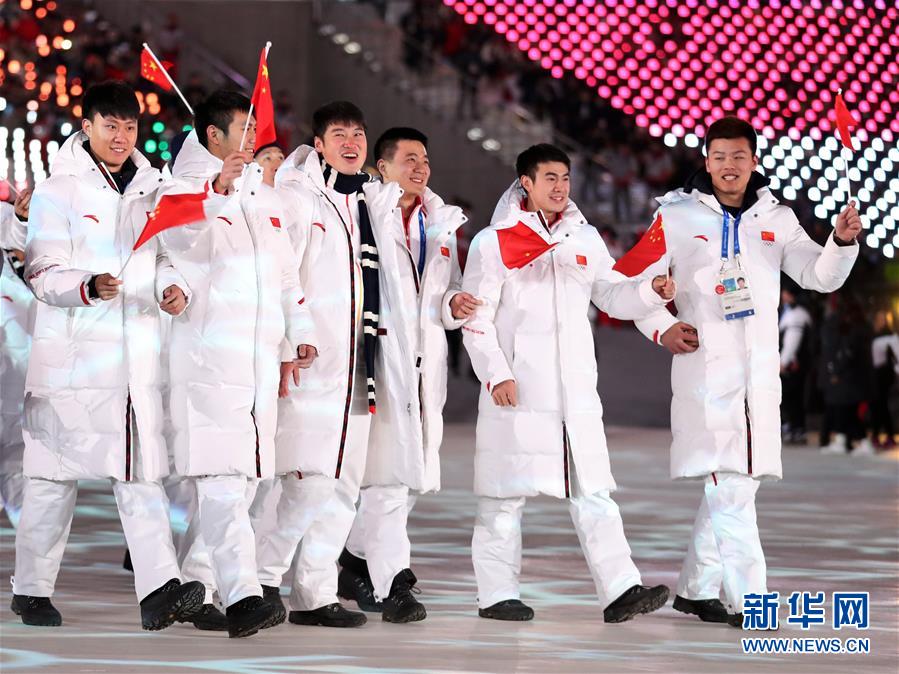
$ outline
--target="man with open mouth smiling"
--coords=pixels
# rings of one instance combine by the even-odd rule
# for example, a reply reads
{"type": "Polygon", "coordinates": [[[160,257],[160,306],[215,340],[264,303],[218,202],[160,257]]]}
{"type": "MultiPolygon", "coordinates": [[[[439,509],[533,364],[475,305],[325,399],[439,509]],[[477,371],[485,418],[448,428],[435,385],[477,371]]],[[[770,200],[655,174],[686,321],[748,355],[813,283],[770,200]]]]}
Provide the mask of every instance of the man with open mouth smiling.
{"type": "Polygon", "coordinates": [[[766,592],[766,566],[756,521],[755,498],[761,479],[781,479],[780,369],[778,318],[781,271],[805,289],[831,293],[845,282],[857,256],[861,222],[853,201],[837,217],[834,230],[823,247],[809,239],[792,210],[769,191],[767,178],[758,172],[757,141],[752,125],[735,117],[724,117],[709,126],[705,140],[705,168],[692,175],[685,187],[662,196],[657,216],[664,224],[667,254],[643,273],[664,273],[669,267],[679,289],[677,319],[664,308],[636,324],[647,337],[675,354],[672,364],[671,449],[671,478],[703,480],[704,490],[673,607],[707,622],[726,622],[741,628],[745,594],[766,592]],[[720,600],[722,589],[731,611],[720,600]]]}

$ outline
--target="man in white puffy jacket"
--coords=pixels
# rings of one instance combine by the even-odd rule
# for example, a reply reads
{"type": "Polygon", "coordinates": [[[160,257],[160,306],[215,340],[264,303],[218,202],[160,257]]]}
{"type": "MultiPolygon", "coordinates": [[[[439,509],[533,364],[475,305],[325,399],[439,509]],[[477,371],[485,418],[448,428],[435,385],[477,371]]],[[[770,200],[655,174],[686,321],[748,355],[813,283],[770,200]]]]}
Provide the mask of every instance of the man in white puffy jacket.
{"type": "Polygon", "coordinates": [[[269,601],[282,606],[277,590],[296,553],[289,619],[294,624],[340,627],[359,627],[367,621],[364,614],[343,608],[337,598],[337,563],[353,521],[365,464],[371,417],[377,411],[378,395],[374,377],[377,355],[380,292],[378,250],[373,214],[396,203],[399,194],[380,193],[369,175],[361,171],[368,149],[363,112],[351,102],[339,101],[324,105],[313,113],[314,147],[302,146],[289,155],[276,174],[276,189],[289,205],[291,237],[300,258],[300,276],[322,349],[314,364],[299,378],[299,388],[288,388],[292,373],[284,372],[276,439],[277,455],[276,473],[280,475],[282,492],[274,521],[257,531],[259,577],[269,601]]]}
{"type": "Polygon", "coordinates": [[[410,568],[411,547],[407,531],[407,517],[418,494],[440,489],[439,450],[443,433],[442,412],[446,397],[447,359],[446,329],[457,329],[477,307],[476,299],[461,291],[461,272],[457,256],[455,231],[467,220],[460,208],[448,205],[427,187],[431,172],[427,150],[427,137],[415,128],[395,127],[384,132],[375,143],[374,157],[383,180],[383,188],[399,195],[390,209],[376,211],[374,226],[378,229],[381,279],[381,322],[385,333],[379,339],[377,378],[382,391],[377,414],[373,416],[359,509],[340,561],[343,568],[338,579],[339,596],[356,600],[361,609],[381,610],[384,621],[406,623],[426,618],[426,609],[411,593],[417,579],[410,568]]]}
{"type": "Polygon", "coordinates": [[[175,268],[186,278],[193,294],[187,311],[172,322],[170,349],[170,404],[176,472],[195,479],[200,534],[210,554],[217,590],[225,607],[230,637],[245,637],[284,621],[284,613],[264,601],[256,570],[256,547],[248,511],[258,480],[273,475],[279,368],[282,357],[298,360],[302,349],[305,366],[314,356],[312,329],[284,222],[288,219],[281,202],[260,188],[264,170],[252,161],[255,129],[252,117],[241,148],[250,106],[249,98],[236,92],[217,91],[196,109],[195,130],[188,135],[173,166],[173,180],[160,191],[160,195],[209,191],[204,220],[164,231],[159,237],[175,268]]]}
{"type": "Polygon", "coordinates": [[[0,509],[5,511],[13,527],[17,526],[21,510],[25,481],[22,469],[24,446],[22,431],[22,419],[26,371],[30,350],[32,325],[36,308],[33,294],[24,281],[24,251],[27,232],[26,226],[32,189],[24,189],[17,196],[14,203],[0,202],[0,317],[0,509]]]}
{"type": "Polygon", "coordinates": [[[28,478],[17,536],[13,608],[27,625],[60,626],[62,618],[50,601],[70,529],[79,479],[111,479],[125,536],[133,554],[134,576],[144,629],[157,630],[192,616],[202,605],[203,585],[196,582],[182,584],[172,541],[167,501],[160,480],[168,472],[160,394],[160,308],[174,315],[185,310],[187,285],[151,241],[135,252],[124,271],[119,273],[143,227],[162,179],[159,172],[135,149],[139,108],[134,90],[121,82],[107,82],[90,88],[84,95],[82,130],[69,138],[54,158],[49,179],[36,187],[30,207],[25,277],[38,301],[26,381],[24,409],[24,473],[28,478]]]}
{"type": "Polygon", "coordinates": [[[599,395],[593,337],[587,310],[591,302],[611,315],[625,319],[641,318],[674,296],[674,284],[663,275],[647,281],[628,281],[612,269],[613,262],[600,236],[569,198],[570,159],[553,145],[542,144],[526,149],[515,162],[518,179],[500,200],[490,226],[478,234],[472,242],[462,288],[484,303],[462,328],[464,342],[482,385],[476,435],[475,492],[479,497],[472,547],[480,617],[504,620],[531,620],[534,611],[518,599],[521,558],[521,517],[526,497],[542,494],[568,499],[570,513],[608,622],[621,622],[662,607],[668,597],[667,586],[644,587],[625,538],[620,512],[609,494],[616,486],[610,470],[599,395]]]}
{"type": "Polygon", "coordinates": [[[671,447],[671,477],[704,481],[704,493],[678,584],[674,608],[709,622],[728,622],[741,627],[745,594],[766,592],[766,567],[756,521],[755,497],[761,479],[781,479],[780,370],[778,315],[781,270],[803,288],[829,293],[844,284],[858,254],[857,236],[862,226],[852,203],[837,218],[835,230],[823,247],[810,239],[789,207],[780,203],[767,186],[767,179],[757,172],[756,133],[747,122],[728,116],[711,125],[705,137],[706,166],[689,179],[686,187],[662,197],[660,211],[668,254],[646,270],[649,275],[669,268],[678,285],[677,318],[663,308],[636,325],[649,338],[675,354],[672,364],[671,447]],[[743,278],[749,292],[733,293],[731,280],[743,278]],[[734,613],[729,613],[719,598],[722,587],[734,613]]]}

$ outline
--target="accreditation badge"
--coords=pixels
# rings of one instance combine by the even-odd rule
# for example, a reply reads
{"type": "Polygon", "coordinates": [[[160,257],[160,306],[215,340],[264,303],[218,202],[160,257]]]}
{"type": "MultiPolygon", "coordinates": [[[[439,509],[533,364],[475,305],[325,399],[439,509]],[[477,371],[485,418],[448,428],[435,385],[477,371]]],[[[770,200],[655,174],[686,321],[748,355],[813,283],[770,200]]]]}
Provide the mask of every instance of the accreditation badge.
{"type": "Polygon", "coordinates": [[[720,271],[715,291],[718,297],[726,320],[741,319],[755,314],[748,278],[743,270],[739,268],[732,268],[720,271]]]}

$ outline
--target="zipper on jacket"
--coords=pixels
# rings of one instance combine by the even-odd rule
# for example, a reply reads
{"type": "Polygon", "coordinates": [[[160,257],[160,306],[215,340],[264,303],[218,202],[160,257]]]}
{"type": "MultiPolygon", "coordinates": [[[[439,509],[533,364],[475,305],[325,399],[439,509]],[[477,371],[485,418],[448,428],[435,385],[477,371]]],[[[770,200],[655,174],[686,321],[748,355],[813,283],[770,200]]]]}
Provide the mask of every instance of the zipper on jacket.
{"type": "Polygon", "coordinates": [[[753,473],[752,452],[752,440],[751,423],[749,411],[748,400],[744,398],[744,407],[746,419],[747,437],[747,459],[748,473],[751,477],[753,473]]]}
{"type": "Polygon", "coordinates": [[[130,394],[130,387],[129,387],[126,401],[125,420],[125,481],[131,481],[132,463],[132,448],[133,444],[132,431],[132,402],[130,394]]]}
{"type": "MultiPolygon", "coordinates": [[[[349,359],[347,381],[347,392],[335,473],[335,480],[340,478],[352,401],[356,344],[356,306],[355,283],[355,258],[351,231],[347,226],[338,208],[324,192],[321,192],[334,209],[344,227],[344,231],[347,238],[350,280],[350,300],[349,359]]],[[[351,219],[351,212],[349,208],[349,195],[347,195],[347,209],[351,219]]]]}
{"type": "Polygon", "coordinates": [[[563,421],[562,429],[563,439],[563,468],[564,474],[565,496],[566,498],[570,498],[570,484],[569,461],[569,439],[565,422],[563,421]]]}
{"type": "Polygon", "coordinates": [[[258,427],[255,417],[255,405],[250,412],[255,434],[255,455],[256,477],[261,478],[262,477],[261,470],[261,464],[260,441],[258,427]]]}

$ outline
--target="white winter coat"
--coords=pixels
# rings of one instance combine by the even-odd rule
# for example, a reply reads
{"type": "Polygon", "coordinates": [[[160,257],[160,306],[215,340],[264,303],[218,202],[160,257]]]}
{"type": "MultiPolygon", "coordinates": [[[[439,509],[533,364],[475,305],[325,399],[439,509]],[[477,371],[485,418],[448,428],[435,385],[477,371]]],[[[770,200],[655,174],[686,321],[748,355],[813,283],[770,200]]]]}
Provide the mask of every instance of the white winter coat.
{"type": "MultiPolygon", "coordinates": [[[[261,183],[262,169],[254,163],[248,166],[231,196],[217,195],[210,188],[205,220],[165,231],[159,236],[173,264],[186,278],[194,296],[187,310],[172,322],[170,348],[170,407],[172,418],[175,466],[179,474],[188,476],[237,474],[252,477],[270,477],[274,470],[274,438],[277,421],[277,394],[283,340],[287,341],[286,353],[295,354],[300,343],[315,344],[285,224],[287,216],[273,189],[261,183]]],[[[173,181],[160,190],[160,195],[202,191],[221,172],[222,162],[207,151],[191,131],[173,167],[173,181]]]]}
{"type": "MultiPolygon", "coordinates": [[[[681,320],[697,328],[700,346],[696,352],[674,356],[672,364],[671,447],[671,474],[673,478],[701,478],[715,471],[743,473],[757,477],[782,477],[780,403],[781,395],[778,318],[781,270],[804,288],[828,293],[839,288],[846,279],[858,254],[858,245],[839,247],[831,235],[823,248],[808,237],[790,208],[780,203],[765,186],[757,191],[757,201],[743,213],[739,230],[742,264],[752,293],[755,315],[726,322],[715,291],[721,262],[723,211],[714,195],[698,190],[674,190],[659,200],[668,253],[666,257],[678,286],[677,317],[662,309],[636,325],[646,336],[655,341],[671,326],[681,320]]],[[[647,275],[664,271],[665,257],[646,271],[647,275]]],[[[733,218],[729,218],[730,241],[733,242],[733,218]]]]}
{"type": "Polygon", "coordinates": [[[119,295],[111,301],[89,300],[87,286],[92,274],[118,273],[146,222],[161,180],[160,174],[136,149],[131,156],[138,171],[121,196],[105,179],[82,143],[87,139],[80,131],[69,138],[54,158],[50,178],[36,187],[31,203],[26,250],[26,280],[38,299],[24,405],[25,475],[55,480],[87,478],[157,479],[169,472],[162,432],[163,417],[158,384],[160,375],[159,301],[163,290],[174,283],[188,293],[189,288],[159,252],[155,240],[137,250],[123,274],[119,295]]]}
{"type": "MultiPolygon", "coordinates": [[[[405,485],[419,492],[438,490],[440,486],[439,450],[443,433],[443,407],[446,399],[447,353],[446,329],[457,329],[465,321],[452,318],[449,302],[461,289],[461,273],[457,256],[455,232],[467,219],[459,207],[446,205],[438,195],[427,189],[422,203],[417,204],[409,217],[410,226],[417,226],[420,211],[426,224],[426,251],[424,269],[421,280],[405,239],[402,210],[395,202],[375,201],[383,207],[372,214],[379,244],[381,303],[379,315],[384,334],[380,337],[376,374],[378,397],[377,413],[372,417],[364,485],[405,485]]],[[[373,185],[398,197],[402,192],[395,183],[373,185]]]]}
{"type": "MultiPolygon", "coordinates": [[[[22,472],[23,455],[22,418],[26,372],[30,350],[32,328],[36,302],[31,291],[17,273],[6,258],[0,273],[0,473],[8,475],[22,472]]],[[[0,248],[25,249],[26,224],[19,222],[11,205],[4,202],[0,206],[0,248]]],[[[0,255],[6,256],[6,252],[0,251],[0,255]]]]}
{"type": "MultiPolygon", "coordinates": [[[[348,419],[357,402],[366,396],[366,391],[355,391],[357,368],[365,368],[361,343],[362,301],[362,270],[358,259],[360,242],[357,204],[352,196],[341,194],[325,186],[317,153],[310,146],[301,146],[288,156],[276,174],[276,185],[291,214],[291,235],[300,261],[300,278],[315,328],[319,347],[318,356],[310,368],[301,371],[299,388],[290,387],[290,396],[279,400],[279,421],[276,441],[278,473],[299,472],[339,477],[345,450],[348,419]]],[[[398,192],[370,183],[364,187],[370,216],[388,211],[397,202],[398,192]]],[[[378,394],[382,399],[386,392],[379,389],[378,394]]],[[[382,245],[375,230],[376,244],[382,245]]]]}
{"type": "Polygon", "coordinates": [[[664,302],[651,288],[651,281],[630,281],[612,270],[613,261],[596,229],[589,225],[573,201],[548,234],[537,213],[521,210],[522,193],[515,183],[502,198],[490,227],[480,232],[472,242],[462,288],[483,301],[474,316],[462,327],[464,342],[482,384],[476,435],[475,491],[478,495],[501,498],[546,494],[558,497],[570,496],[570,460],[574,461],[579,482],[586,494],[614,488],[604,432],[602,407],[597,390],[597,367],[588,309],[591,301],[607,313],[624,319],[639,318],[664,302]],[[523,223],[547,243],[559,245],[519,269],[508,269],[501,257],[500,233],[523,223]],[[511,378],[517,382],[518,406],[502,408],[492,402],[491,387],[511,378]]]}

